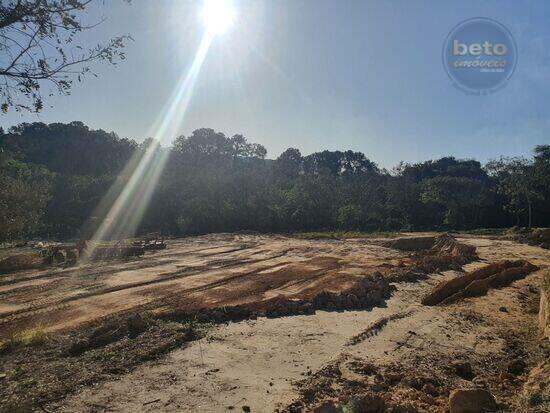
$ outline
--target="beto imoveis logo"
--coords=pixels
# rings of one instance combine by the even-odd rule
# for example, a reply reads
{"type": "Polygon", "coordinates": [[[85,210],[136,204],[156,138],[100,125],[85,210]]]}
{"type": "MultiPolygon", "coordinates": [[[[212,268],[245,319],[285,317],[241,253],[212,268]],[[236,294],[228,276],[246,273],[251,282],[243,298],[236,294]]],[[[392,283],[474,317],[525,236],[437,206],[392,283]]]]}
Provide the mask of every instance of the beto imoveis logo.
{"type": "Polygon", "coordinates": [[[483,95],[495,92],[504,86],[513,74],[517,61],[517,50],[515,42],[510,32],[501,24],[489,18],[472,18],[458,24],[449,34],[444,44],[443,53],[443,63],[447,73],[456,87],[470,94],[483,95]]]}

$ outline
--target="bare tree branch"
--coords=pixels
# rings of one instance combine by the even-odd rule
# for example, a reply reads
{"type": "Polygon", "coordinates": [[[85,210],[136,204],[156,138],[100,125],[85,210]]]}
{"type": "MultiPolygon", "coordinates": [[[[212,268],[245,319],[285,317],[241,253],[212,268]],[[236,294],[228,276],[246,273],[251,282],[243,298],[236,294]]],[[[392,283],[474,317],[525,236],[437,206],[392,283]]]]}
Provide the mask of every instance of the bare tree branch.
{"type": "Polygon", "coordinates": [[[41,111],[43,104],[40,87],[44,83],[53,85],[58,93],[68,94],[75,78],[80,81],[84,75],[91,73],[91,63],[102,62],[114,65],[125,58],[123,50],[125,43],[132,38],[127,35],[116,37],[105,43],[87,49],[75,43],[77,35],[83,31],[92,29],[104,20],[91,24],[83,24],[79,17],[93,3],[105,3],[100,0],[10,0],[0,3],[0,78],[0,109],[6,113],[10,107],[19,110],[41,111]]]}

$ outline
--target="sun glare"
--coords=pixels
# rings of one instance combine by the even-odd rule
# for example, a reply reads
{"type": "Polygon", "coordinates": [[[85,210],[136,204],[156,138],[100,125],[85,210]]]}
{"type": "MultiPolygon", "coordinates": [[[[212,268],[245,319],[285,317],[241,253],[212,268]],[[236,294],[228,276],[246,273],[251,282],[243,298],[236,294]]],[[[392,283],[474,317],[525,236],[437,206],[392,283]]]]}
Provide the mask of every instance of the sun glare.
{"type": "Polygon", "coordinates": [[[210,34],[224,34],[232,25],[235,18],[235,11],[232,0],[205,0],[204,3],[201,15],[203,23],[210,34]]]}

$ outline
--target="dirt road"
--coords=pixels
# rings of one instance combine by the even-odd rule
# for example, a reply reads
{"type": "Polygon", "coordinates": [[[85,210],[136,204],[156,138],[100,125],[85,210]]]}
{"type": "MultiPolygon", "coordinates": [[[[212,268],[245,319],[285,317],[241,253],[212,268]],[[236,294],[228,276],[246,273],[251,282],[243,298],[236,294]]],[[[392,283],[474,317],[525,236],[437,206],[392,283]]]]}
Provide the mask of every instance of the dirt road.
{"type": "MultiPolygon", "coordinates": [[[[487,296],[468,299],[448,306],[425,307],[420,304],[420,298],[438,282],[456,276],[452,270],[412,283],[400,283],[385,308],[375,308],[371,311],[318,312],[314,315],[251,320],[219,326],[211,330],[206,337],[157,361],[145,363],[133,371],[114,380],[83,389],[64,401],[48,406],[53,411],[81,411],[85,412],[190,411],[212,412],[241,411],[308,410],[325,400],[344,399],[366,389],[385,394],[397,411],[446,412],[449,391],[455,388],[485,387],[492,391],[504,412],[548,412],[549,394],[547,365],[539,364],[549,355],[547,342],[540,340],[536,329],[537,290],[541,272],[537,272],[505,288],[490,291],[487,296]],[[510,374],[510,364],[519,362],[523,368],[510,374]],[[466,376],[462,365],[470,366],[472,371],[466,376]]],[[[194,267],[211,283],[221,279],[221,273],[242,274],[249,271],[272,272],[284,266],[294,268],[295,274],[310,273],[304,285],[319,283],[326,275],[348,277],[360,273],[366,267],[382,270],[404,258],[402,253],[355,240],[341,241],[306,241],[259,237],[229,237],[224,240],[198,239],[176,258],[167,253],[157,257],[158,265],[173,274],[184,259],[184,268],[194,267]],[[224,269],[212,268],[213,261],[224,269]]],[[[464,242],[477,246],[479,260],[465,266],[469,270],[497,260],[521,258],[543,267],[550,265],[550,251],[510,242],[477,238],[463,238],[464,242]]],[[[125,298],[133,297],[137,304],[152,298],[143,292],[158,285],[148,285],[121,290],[125,298]]],[[[198,276],[192,275],[184,278],[167,281],[162,288],[191,288],[201,282],[198,276]]],[[[287,283],[261,293],[269,295],[274,291],[290,294],[303,287],[287,283]]],[[[121,283],[126,278],[114,276],[103,284],[121,283]]]]}

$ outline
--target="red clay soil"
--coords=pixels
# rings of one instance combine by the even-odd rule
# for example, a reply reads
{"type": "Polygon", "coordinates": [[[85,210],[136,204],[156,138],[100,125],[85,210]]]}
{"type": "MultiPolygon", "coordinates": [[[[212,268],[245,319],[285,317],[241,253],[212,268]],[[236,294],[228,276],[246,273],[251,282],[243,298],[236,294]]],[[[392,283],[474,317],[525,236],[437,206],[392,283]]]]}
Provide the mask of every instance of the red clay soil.
{"type": "Polygon", "coordinates": [[[0,280],[0,339],[8,338],[18,331],[37,327],[46,332],[66,331],[115,316],[123,316],[137,312],[149,311],[163,318],[202,318],[217,321],[235,320],[265,315],[271,317],[294,314],[309,314],[317,309],[334,310],[366,309],[381,305],[390,295],[391,290],[388,282],[415,281],[432,272],[456,269],[475,258],[475,248],[463,245],[447,234],[418,241],[407,237],[407,241],[394,240],[396,246],[405,243],[432,247],[410,254],[364,241],[302,240],[277,236],[265,236],[221,234],[168,242],[168,249],[151,253],[143,257],[117,262],[101,262],[73,267],[51,267],[41,270],[30,270],[2,276],[0,280]]]}
{"type": "MultiPolygon", "coordinates": [[[[406,254],[388,248],[356,242],[336,241],[309,241],[277,236],[265,236],[221,234],[170,241],[167,249],[148,253],[143,257],[117,262],[99,262],[71,267],[52,266],[41,270],[22,271],[0,276],[0,341],[19,331],[38,327],[46,332],[68,331],[113,316],[149,311],[165,315],[170,312],[193,314],[200,310],[236,307],[238,312],[245,308],[247,313],[273,312],[274,303],[287,300],[293,308],[301,301],[323,306],[321,293],[333,294],[336,308],[355,308],[376,305],[389,294],[387,283],[375,282],[371,286],[383,288],[381,292],[362,297],[361,287],[370,276],[384,277],[397,267],[409,265],[410,261],[406,254]],[[349,291],[358,288],[357,301],[349,291]]],[[[301,306],[299,312],[312,311],[306,306],[301,306]]]]}

